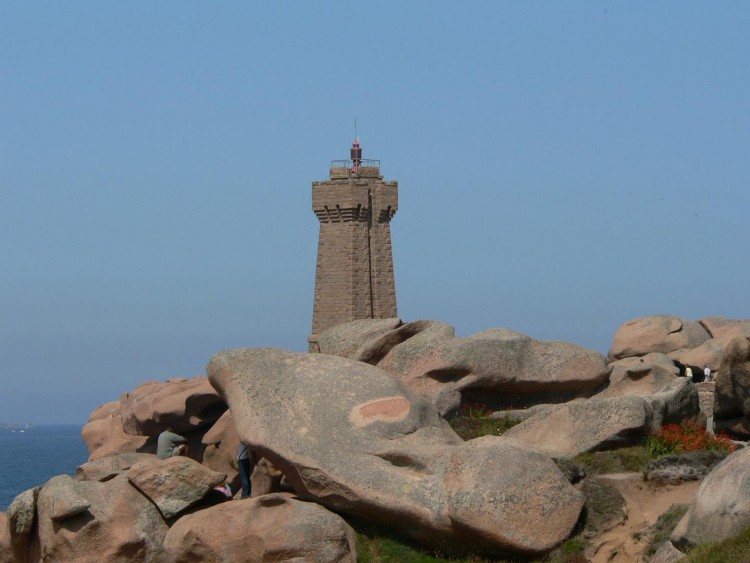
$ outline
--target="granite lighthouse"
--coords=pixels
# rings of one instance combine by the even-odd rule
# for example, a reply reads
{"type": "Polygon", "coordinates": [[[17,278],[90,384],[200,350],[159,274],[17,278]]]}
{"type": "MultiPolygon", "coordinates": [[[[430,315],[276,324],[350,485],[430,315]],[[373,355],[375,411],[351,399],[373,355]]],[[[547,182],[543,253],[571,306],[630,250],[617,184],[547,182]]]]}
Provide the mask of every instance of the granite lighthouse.
{"type": "Polygon", "coordinates": [[[355,139],[350,151],[350,160],[335,160],[331,162],[328,180],[312,182],[312,208],[320,223],[313,312],[312,333],[308,339],[310,352],[319,352],[318,337],[320,333],[337,324],[362,319],[397,318],[397,310],[390,227],[390,221],[397,211],[398,201],[398,186],[396,181],[385,182],[380,174],[380,161],[363,159],[359,140],[355,139]]]}

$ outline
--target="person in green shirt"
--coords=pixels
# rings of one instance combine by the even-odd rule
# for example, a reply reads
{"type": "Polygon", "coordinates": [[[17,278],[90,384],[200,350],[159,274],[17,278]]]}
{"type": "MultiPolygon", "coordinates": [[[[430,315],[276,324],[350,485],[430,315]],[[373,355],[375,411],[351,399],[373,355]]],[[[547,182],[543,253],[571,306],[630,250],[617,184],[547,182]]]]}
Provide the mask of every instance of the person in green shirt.
{"type": "Polygon", "coordinates": [[[159,435],[157,442],[157,458],[161,460],[176,456],[188,456],[189,454],[187,439],[171,431],[173,428],[168,428],[159,435]]]}

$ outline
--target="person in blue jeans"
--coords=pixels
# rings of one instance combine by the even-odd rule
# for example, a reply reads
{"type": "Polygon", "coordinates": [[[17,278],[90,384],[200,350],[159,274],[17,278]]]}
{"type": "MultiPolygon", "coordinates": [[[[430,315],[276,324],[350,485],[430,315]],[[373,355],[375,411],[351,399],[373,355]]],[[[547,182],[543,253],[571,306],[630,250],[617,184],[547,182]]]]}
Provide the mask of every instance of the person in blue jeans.
{"type": "Polygon", "coordinates": [[[254,456],[247,446],[241,443],[240,442],[238,449],[237,457],[238,461],[238,466],[242,484],[242,498],[250,498],[251,488],[250,477],[254,468],[254,456]]]}

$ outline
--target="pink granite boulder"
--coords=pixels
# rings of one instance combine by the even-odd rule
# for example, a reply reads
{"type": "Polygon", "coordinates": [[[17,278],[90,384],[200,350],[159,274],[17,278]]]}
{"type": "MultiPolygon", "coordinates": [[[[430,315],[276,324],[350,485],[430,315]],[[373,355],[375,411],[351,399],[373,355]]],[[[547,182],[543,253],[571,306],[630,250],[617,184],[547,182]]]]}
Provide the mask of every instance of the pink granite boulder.
{"type": "Polygon", "coordinates": [[[133,453],[143,451],[155,452],[155,442],[149,446],[149,438],[145,436],[135,436],[124,432],[122,425],[122,420],[119,413],[119,400],[107,405],[117,405],[117,410],[103,416],[94,418],[94,414],[102,412],[97,409],[92,415],[82,431],[82,437],[89,451],[89,461],[95,460],[122,453],[133,453]]]}
{"type": "Polygon", "coordinates": [[[448,550],[466,548],[492,553],[541,554],[569,536],[583,507],[583,495],[571,486],[549,457],[529,450],[514,440],[492,437],[464,443],[449,427],[432,404],[412,392],[383,370],[360,362],[322,354],[298,354],[278,350],[229,350],[215,355],[206,367],[209,379],[230,406],[240,439],[281,470],[302,500],[311,500],[339,512],[401,529],[423,543],[448,550]]]}
{"type": "Polygon", "coordinates": [[[167,531],[167,526],[155,506],[134,488],[129,483],[124,474],[103,483],[96,481],[74,481],[66,476],[55,477],[45,484],[39,492],[37,503],[37,524],[32,534],[28,560],[33,561],[74,561],[83,563],[122,562],[138,561],[160,563],[166,560],[161,546],[167,531]]]}
{"type": "Polygon", "coordinates": [[[490,329],[465,338],[452,338],[453,328],[446,325],[432,324],[425,330],[393,348],[378,365],[398,378],[408,387],[435,403],[441,414],[446,415],[456,411],[464,401],[485,403],[492,409],[529,406],[541,403],[559,403],[575,398],[589,396],[607,381],[609,368],[605,357],[598,353],[570,343],[558,341],[538,341],[520,333],[506,329],[490,329]]]}
{"type": "Polygon", "coordinates": [[[690,366],[694,373],[698,370],[702,371],[705,366],[709,367],[713,373],[717,371],[726,350],[730,343],[738,334],[731,332],[727,332],[718,337],[712,338],[695,348],[677,350],[668,354],[669,358],[681,363],[686,366],[690,366]]]}
{"type": "Polygon", "coordinates": [[[0,512],[0,563],[16,563],[17,560],[13,552],[8,524],[7,513],[0,512]]]}
{"type": "Polygon", "coordinates": [[[698,347],[709,339],[710,335],[702,325],[695,321],[687,321],[671,315],[657,315],[632,320],[621,325],[614,336],[613,343],[608,355],[612,359],[619,359],[635,356],[643,356],[649,353],[659,353],[668,354],[673,351],[698,347]]]}
{"type": "Polygon", "coordinates": [[[190,458],[180,456],[168,458],[164,460],[150,459],[139,462],[130,468],[127,473],[127,478],[143,495],[152,501],[166,519],[170,519],[181,513],[205,499],[215,487],[224,483],[227,475],[206,468],[190,458]]]}
{"type": "Polygon", "coordinates": [[[107,481],[122,473],[126,472],[134,465],[140,462],[149,460],[156,461],[156,455],[147,453],[122,453],[87,462],[76,468],[75,479],[79,481],[83,481],[92,480],[102,482],[107,481]]]}
{"type": "Polygon", "coordinates": [[[357,562],[355,533],[341,517],[316,504],[300,501],[281,494],[274,494],[251,499],[217,505],[182,517],[171,527],[164,541],[165,549],[173,561],[262,561],[357,562]]]}
{"type": "Polygon", "coordinates": [[[694,503],[680,522],[670,538],[673,544],[682,549],[691,546],[720,541],[737,535],[750,525],[750,448],[744,448],[730,455],[710,472],[703,480],[696,494],[694,503]]]}
{"type": "Polygon", "coordinates": [[[750,320],[736,320],[719,317],[702,318],[700,322],[713,338],[720,338],[727,335],[750,337],[750,320]]]}
{"type": "Polygon", "coordinates": [[[337,325],[320,333],[318,338],[319,352],[348,358],[368,363],[375,364],[387,354],[393,346],[405,340],[408,336],[403,336],[403,331],[397,330],[405,324],[397,318],[389,319],[363,319],[337,325]]]}
{"type": "Polygon", "coordinates": [[[679,370],[665,354],[651,353],[641,357],[631,357],[613,362],[609,385],[602,391],[591,397],[598,399],[632,396],[641,397],[649,403],[653,411],[652,426],[656,428],[664,424],[681,421],[699,416],[700,412],[699,398],[697,389],[687,378],[678,376],[679,370]]]}
{"type": "Polygon", "coordinates": [[[231,411],[227,410],[222,416],[205,434],[201,440],[205,448],[201,462],[203,466],[220,473],[226,474],[228,483],[234,491],[238,491],[241,486],[238,469],[237,454],[239,442],[231,411]]]}
{"type": "Polygon", "coordinates": [[[653,408],[640,396],[625,396],[600,399],[577,400],[561,405],[553,405],[539,411],[524,421],[505,432],[504,436],[518,441],[535,450],[555,458],[571,458],[581,453],[630,445],[640,441],[653,429],[653,408]]]}
{"type": "Polygon", "coordinates": [[[750,439],[750,338],[743,336],[735,336],[727,346],[718,371],[715,375],[714,406],[714,430],[725,432],[736,438],[744,440],[750,439]]]}
{"type": "Polygon", "coordinates": [[[130,393],[123,393],[120,402],[120,411],[123,429],[127,434],[145,436],[157,436],[163,431],[171,428],[173,432],[184,433],[207,427],[217,421],[227,408],[205,377],[196,377],[192,379],[176,378],[162,382],[148,382],[139,386],[130,393]]]}

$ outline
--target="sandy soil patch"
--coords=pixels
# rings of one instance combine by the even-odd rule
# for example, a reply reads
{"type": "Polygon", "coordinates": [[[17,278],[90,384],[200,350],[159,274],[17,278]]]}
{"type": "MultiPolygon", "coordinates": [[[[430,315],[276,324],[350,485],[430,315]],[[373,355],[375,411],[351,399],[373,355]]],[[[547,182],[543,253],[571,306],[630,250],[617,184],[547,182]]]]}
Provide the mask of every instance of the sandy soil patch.
{"type": "Polygon", "coordinates": [[[596,476],[595,478],[616,487],[624,497],[626,503],[627,517],[623,523],[603,533],[593,540],[593,544],[587,554],[592,563],[636,563],[645,561],[645,551],[649,540],[647,531],[672,504],[691,504],[701,481],[690,481],[676,485],[651,483],[644,481],[641,473],[622,473],[596,476]],[[633,538],[641,533],[640,540],[633,538]]]}

